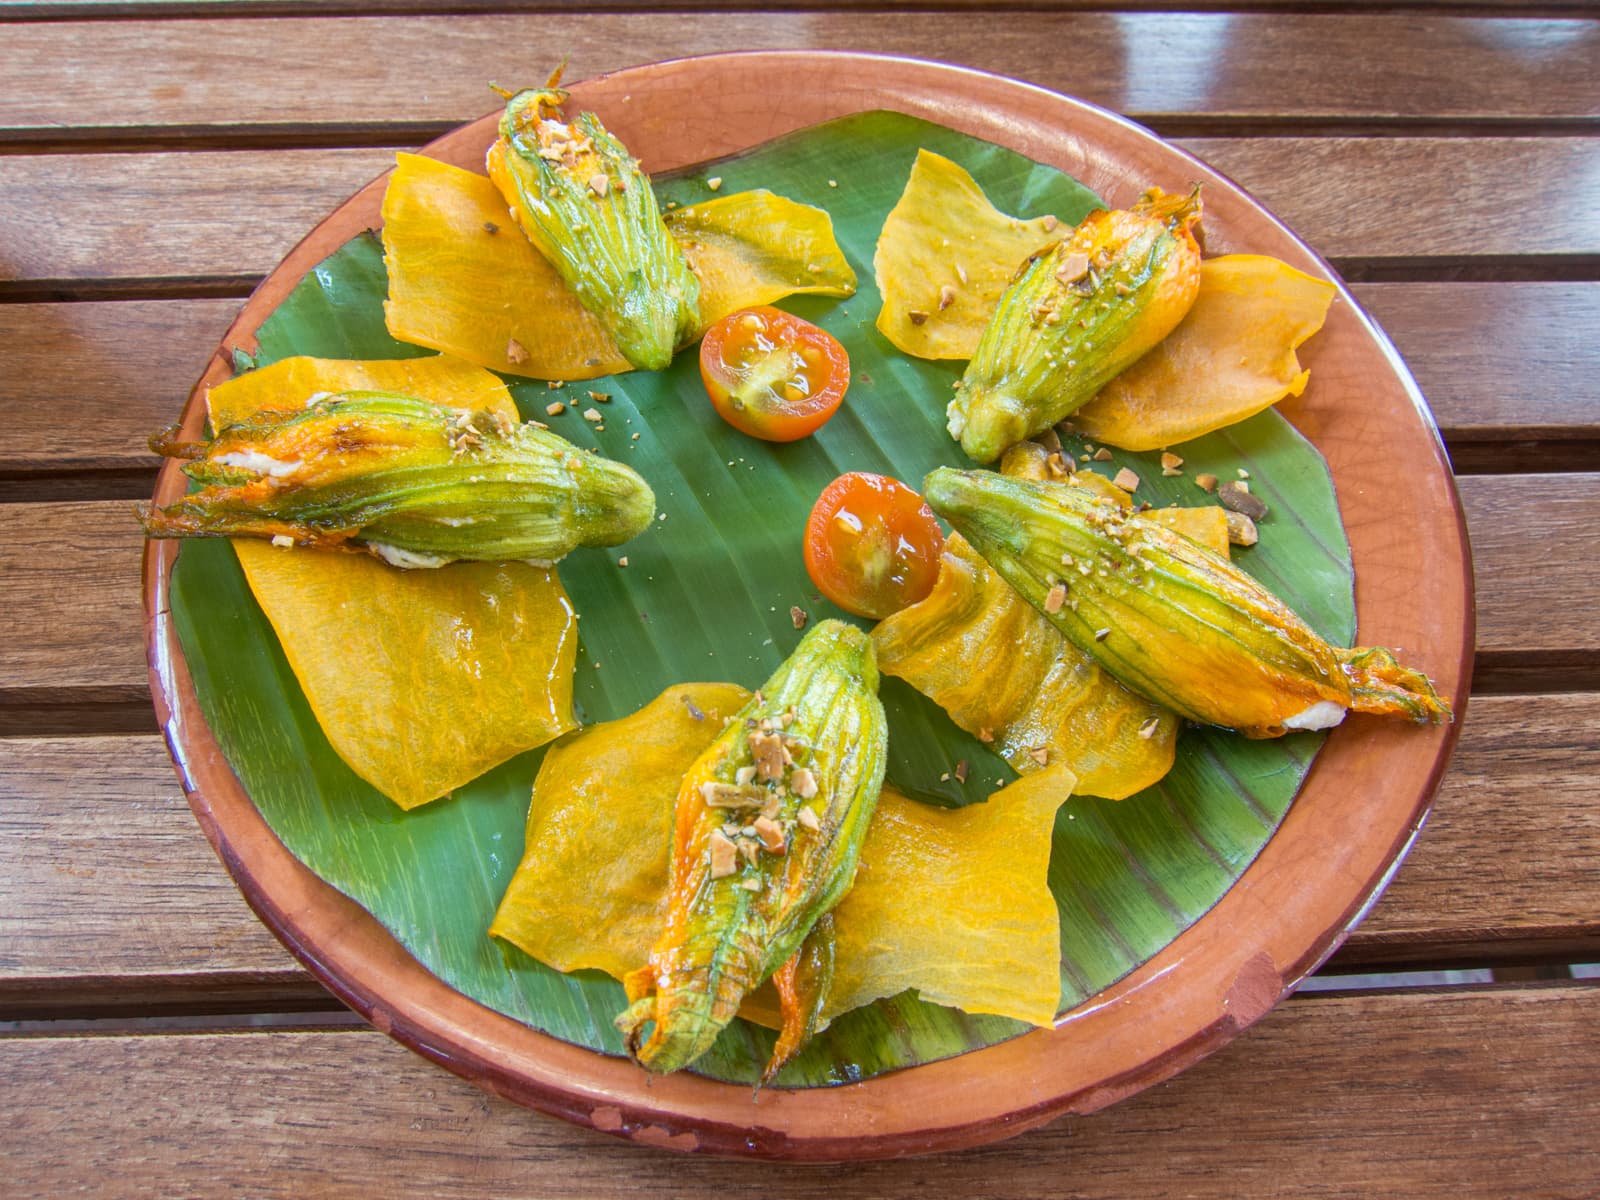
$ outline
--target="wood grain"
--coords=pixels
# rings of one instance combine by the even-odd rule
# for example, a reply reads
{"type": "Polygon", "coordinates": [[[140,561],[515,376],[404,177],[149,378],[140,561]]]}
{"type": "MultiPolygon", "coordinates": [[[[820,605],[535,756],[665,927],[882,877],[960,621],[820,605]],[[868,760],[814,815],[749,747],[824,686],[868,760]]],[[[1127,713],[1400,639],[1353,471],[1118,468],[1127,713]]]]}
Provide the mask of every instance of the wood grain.
{"type": "Polygon", "coordinates": [[[0,43],[0,76],[12,83],[0,97],[0,141],[60,146],[81,139],[230,136],[307,137],[325,131],[367,138],[386,127],[437,134],[493,107],[486,81],[523,85],[567,55],[573,80],[647,62],[729,50],[829,47],[917,56],[1004,73],[1169,127],[1163,132],[1194,131],[1193,118],[1237,124],[1242,120],[1384,120],[1422,108],[1433,122],[1586,124],[1600,117],[1592,70],[1600,29],[1586,23],[1515,22],[1412,15],[1010,12],[976,19],[972,12],[833,12],[697,12],[489,14],[362,19],[135,21],[17,26],[0,43]],[[1345,66],[1359,56],[1361,72],[1345,66]]]}
{"type": "Polygon", "coordinates": [[[834,1166],[721,1162],[617,1147],[609,1139],[521,1111],[431,1067],[377,1034],[357,1031],[0,1040],[0,1075],[9,1094],[48,1099],[12,1107],[7,1180],[23,1194],[56,1195],[115,1179],[120,1193],[288,1196],[367,1194],[379,1178],[385,1194],[447,1198],[516,1193],[551,1197],[760,1195],[793,1200],[844,1195],[1008,1197],[1382,1195],[1433,1197],[1587,1194],[1600,1167],[1591,1121],[1600,1099],[1600,987],[1569,986],[1310,998],[1285,1003],[1250,1033],[1177,1079],[1089,1118],[1067,1118],[1006,1144],[923,1160],[834,1166]]]}
{"type": "MultiPolygon", "coordinates": [[[[389,150],[356,149],[0,157],[0,298],[23,300],[92,295],[112,281],[134,296],[224,281],[245,291],[337,204],[393,164],[389,150]],[[241,204],[249,207],[250,220],[237,219],[241,204]]],[[[1358,274],[1372,263],[1392,262],[1408,270],[1489,266],[1523,255],[1546,270],[1600,263],[1600,224],[1589,218],[1600,208],[1600,140],[1573,138],[1298,138],[1191,139],[1180,143],[1251,190],[1318,251],[1358,274]],[[1553,189],[1564,196],[1561,206],[1547,203],[1553,189]],[[1505,212],[1538,214],[1507,220],[1505,212]]]]}
{"type": "MultiPolygon", "coordinates": [[[[231,299],[0,305],[0,359],[11,367],[0,375],[0,405],[8,414],[8,436],[0,447],[0,478],[78,471],[144,472],[127,495],[148,495],[156,461],[146,445],[148,435],[176,419],[189,389],[239,304],[231,299]]],[[[1475,449],[1486,466],[1513,458],[1521,441],[1571,442],[1600,439],[1600,424],[1589,389],[1600,372],[1600,283],[1416,283],[1356,285],[1355,295],[1383,325],[1415,375],[1453,452],[1475,449]]],[[[1578,446],[1556,470],[1593,465],[1578,446]]],[[[1560,451],[1547,445],[1541,455],[1560,451]]]]}
{"type": "MultiPolygon", "coordinates": [[[[298,1007],[334,1003],[250,914],[193,821],[158,737],[0,739],[0,994],[0,1014],[11,1017],[75,1012],[166,1012],[178,1008],[298,1007]]],[[[1586,732],[1600,726],[1600,694],[1535,697],[1481,697],[1471,705],[1463,737],[1425,830],[1386,895],[1330,963],[1334,970],[1455,960],[1472,965],[1600,958],[1600,820],[1591,801],[1592,779],[1600,773],[1600,752],[1586,732]]]]}

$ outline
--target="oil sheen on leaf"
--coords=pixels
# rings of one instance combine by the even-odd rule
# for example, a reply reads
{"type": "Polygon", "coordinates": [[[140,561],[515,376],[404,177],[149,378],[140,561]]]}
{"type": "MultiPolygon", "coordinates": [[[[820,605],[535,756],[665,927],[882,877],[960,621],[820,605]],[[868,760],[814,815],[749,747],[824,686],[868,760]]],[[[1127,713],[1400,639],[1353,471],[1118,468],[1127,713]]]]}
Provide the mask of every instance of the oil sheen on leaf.
{"type": "MultiPolygon", "coordinates": [[[[276,547],[257,539],[235,539],[240,564],[329,740],[355,772],[406,810],[436,799],[518,753],[542,744],[572,726],[571,685],[577,638],[572,608],[554,572],[518,563],[462,563],[435,570],[402,571],[362,554],[276,547]]],[[[213,422],[224,424],[265,408],[298,408],[317,392],[367,388],[396,390],[437,402],[516,414],[504,384],[488,372],[445,357],[369,362],[290,358],[213,387],[208,398],[213,422]]]]}

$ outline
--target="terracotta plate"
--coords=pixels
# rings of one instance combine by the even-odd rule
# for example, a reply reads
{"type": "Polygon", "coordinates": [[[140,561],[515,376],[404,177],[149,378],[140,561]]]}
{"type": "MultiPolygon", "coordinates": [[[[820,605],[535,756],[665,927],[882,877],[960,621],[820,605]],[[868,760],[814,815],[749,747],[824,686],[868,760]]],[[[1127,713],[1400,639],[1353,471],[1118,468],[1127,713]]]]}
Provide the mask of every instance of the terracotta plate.
{"type": "MultiPolygon", "coordinates": [[[[322,882],[284,850],[252,805],[201,719],[167,606],[175,542],[150,542],[144,568],[150,668],[159,716],[197,819],[257,913],[320,979],[380,1029],[487,1089],[538,1109],[646,1144],[727,1154],[818,1160],[906,1155],[969,1146],[1013,1135],[1064,1113],[1089,1113],[1180,1071],[1255,1022],[1338,945],[1394,871],[1421,824],[1459,728],[1474,638],[1467,539],[1447,459],[1421,395],[1390,344],[1343,288],[1325,327],[1303,352],[1318,384],[1281,409],[1323,451],[1333,474],[1354,558],[1360,643],[1399,646],[1458,703],[1458,724],[1435,730],[1361,720],[1334,730],[1277,834],[1217,906],[1144,966],[1045,1029],[957,1057],[837,1088],[760,1092],[682,1074],[648,1081],[638,1067],[543,1035],[454,992],[419,965],[366,913],[322,882]],[[1403,514],[1394,503],[1394,479],[1405,479],[1403,514]],[[1361,397],[1360,409],[1333,410],[1339,398],[1361,397]]],[[[1068,172],[1118,207],[1132,202],[1148,179],[1204,180],[1208,254],[1257,251],[1331,278],[1329,267],[1233,183],[1118,116],[1035,87],[949,66],[855,54],[758,53],[700,58],[633,69],[573,86],[573,106],[592,109],[657,172],[724,155],[843,114],[894,108],[986,139],[1068,172]]],[[[382,178],[341,206],[283,261],[248,302],[221,345],[252,347],[254,330],[311,267],[362,229],[378,225],[382,178]]],[[[428,155],[476,168],[495,128],[488,116],[427,146],[428,155]]],[[[220,346],[185,409],[185,431],[199,436],[205,387],[232,372],[220,346]]],[[[155,494],[165,504],[181,493],[183,478],[168,464],[155,494]]]]}

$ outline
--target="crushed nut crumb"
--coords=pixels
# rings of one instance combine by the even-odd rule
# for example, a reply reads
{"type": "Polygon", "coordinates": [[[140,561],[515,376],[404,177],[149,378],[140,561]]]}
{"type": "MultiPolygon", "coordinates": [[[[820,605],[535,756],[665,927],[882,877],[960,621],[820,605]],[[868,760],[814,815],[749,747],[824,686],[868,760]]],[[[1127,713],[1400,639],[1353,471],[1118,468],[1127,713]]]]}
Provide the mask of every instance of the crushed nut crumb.
{"type": "Polygon", "coordinates": [[[608,193],[611,181],[602,173],[597,173],[588,180],[588,187],[597,197],[605,197],[608,193]]]}
{"type": "Polygon", "coordinates": [[[957,782],[964,784],[967,779],[969,771],[969,765],[967,761],[963,759],[958,761],[955,765],[954,770],[954,775],[957,782]]]}
{"type": "Polygon", "coordinates": [[[810,831],[815,832],[820,829],[820,821],[813,809],[809,807],[800,807],[795,815],[798,824],[810,831]]]}
{"type": "Polygon", "coordinates": [[[768,733],[756,733],[749,736],[748,744],[754,758],[758,775],[762,778],[773,780],[781,780],[788,754],[779,735],[768,733]]]}
{"type": "Polygon", "coordinates": [[[587,408],[582,413],[583,418],[587,421],[597,424],[604,419],[597,409],[591,408],[587,408]]]}
{"type": "Polygon", "coordinates": [[[1119,470],[1112,482],[1118,487],[1131,493],[1141,485],[1139,475],[1125,467],[1119,470]]]}
{"type": "Polygon", "coordinates": [[[1195,477],[1194,481],[1196,485],[1206,492],[1214,492],[1218,485],[1218,478],[1214,474],[1206,473],[1201,473],[1195,477]]]}
{"type": "Polygon", "coordinates": [[[908,319],[912,325],[919,326],[924,325],[928,318],[929,313],[919,310],[910,310],[908,313],[908,319]]]}
{"type": "Polygon", "coordinates": [[[791,622],[796,630],[800,630],[804,629],[809,619],[809,615],[806,610],[798,606],[791,606],[790,611],[791,622]]]}
{"type": "Polygon", "coordinates": [[[1106,627],[1095,630],[1094,637],[1097,642],[1103,641],[1109,636],[1112,631],[1109,627],[1106,627]]]}
{"type": "Polygon", "coordinates": [[[720,176],[714,176],[706,179],[706,185],[710,190],[715,191],[719,190],[722,184],[722,180],[720,176]]]}
{"type": "Polygon", "coordinates": [[[987,744],[991,744],[995,741],[993,731],[988,727],[980,727],[977,736],[979,741],[987,744]]]}
{"type": "Polygon", "coordinates": [[[516,338],[510,338],[507,343],[505,355],[509,363],[518,364],[528,361],[530,356],[525,348],[516,338]]]}
{"type": "Polygon", "coordinates": [[[1047,593],[1044,603],[1044,609],[1047,614],[1059,613],[1066,601],[1067,589],[1063,583],[1057,583],[1047,593]]]}
{"type": "Polygon", "coordinates": [[[1148,740],[1152,738],[1158,730],[1160,723],[1159,718],[1151,717],[1144,722],[1138,729],[1138,736],[1143,739],[1148,740]]]}
{"type": "Polygon", "coordinates": [[[560,402],[554,402],[547,405],[545,410],[548,416],[555,416],[559,415],[565,411],[566,405],[560,402]]]}
{"type": "Polygon", "coordinates": [[[757,837],[763,849],[774,854],[783,853],[786,847],[782,828],[777,822],[766,816],[760,816],[753,824],[757,837]]]}
{"type": "Polygon", "coordinates": [[[611,399],[610,393],[591,390],[587,393],[591,399],[597,403],[608,403],[611,399]]]}
{"type": "Polygon", "coordinates": [[[938,301],[938,307],[940,311],[947,309],[954,301],[956,294],[955,288],[948,284],[944,284],[940,289],[938,301]]]}
{"type": "MultiPolygon", "coordinates": [[[[1112,460],[1113,456],[1112,452],[1106,448],[1102,447],[1093,454],[1093,460],[1103,462],[1112,460]]],[[[1085,455],[1083,461],[1088,461],[1090,456],[1085,455]]]]}
{"type": "Polygon", "coordinates": [[[1033,747],[1027,749],[1028,757],[1041,766],[1047,766],[1049,762],[1049,748],[1045,746],[1033,747]]]}
{"type": "Polygon", "coordinates": [[[818,785],[813,772],[808,767],[799,767],[794,770],[789,781],[789,787],[791,791],[802,799],[812,799],[817,793],[818,785]]]}
{"type": "Polygon", "coordinates": [[[733,874],[737,868],[737,845],[720,829],[714,829],[708,839],[710,855],[710,874],[713,879],[723,878],[733,874]]]}

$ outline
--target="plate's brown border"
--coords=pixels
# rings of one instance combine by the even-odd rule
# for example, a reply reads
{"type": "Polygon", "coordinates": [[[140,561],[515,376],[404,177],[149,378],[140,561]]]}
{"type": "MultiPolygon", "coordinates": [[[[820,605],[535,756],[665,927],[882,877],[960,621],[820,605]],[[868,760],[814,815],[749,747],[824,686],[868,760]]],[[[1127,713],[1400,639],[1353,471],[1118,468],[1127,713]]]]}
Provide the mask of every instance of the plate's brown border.
{"type": "MultiPolygon", "coordinates": [[[[1421,394],[1390,343],[1342,286],[1325,329],[1302,353],[1315,381],[1304,396],[1281,407],[1328,458],[1353,550],[1361,641],[1402,647],[1457,703],[1457,724],[1429,730],[1353,717],[1332,734],[1278,833],[1215,908],[1146,965],[1044,1029],[968,1054],[837,1088],[759,1092],[686,1074],[648,1080],[639,1068],[537,1032],[454,992],[407,955],[374,919],[303,867],[276,839],[233,774],[201,716],[168,608],[174,542],[148,543],[143,566],[149,668],[158,716],[196,818],[254,910],[316,977],[381,1030],[489,1091],[548,1113],[648,1145],[721,1154],[815,1161],[893,1157],[971,1146],[1010,1136],[1066,1113],[1086,1114],[1167,1078],[1218,1048],[1259,1018],[1334,950],[1379,894],[1420,828],[1461,727],[1474,645],[1472,574],[1465,525],[1448,459],[1421,394]]],[[[1023,83],[948,65],[855,53],[749,52],[667,62],[606,75],[573,87],[573,104],[595,110],[656,171],[713,159],[836,116],[890,107],[982,137],[1071,172],[1114,204],[1128,204],[1144,186],[1205,182],[1208,252],[1259,251],[1340,283],[1330,267],[1231,181],[1116,114],[1023,83]]],[[[296,247],[248,300],[188,400],[182,427],[199,435],[207,387],[231,373],[230,347],[253,348],[255,329],[309,269],[354,234],[378,224],[384,178],[355,194],[296,247]]],[[[432,143],[427,154],[477,167],[495,124],[489,116],[432,143]]],[[[171,502],[184,483],[171,463],[157,481],[156,502],[171,502]]]]}

